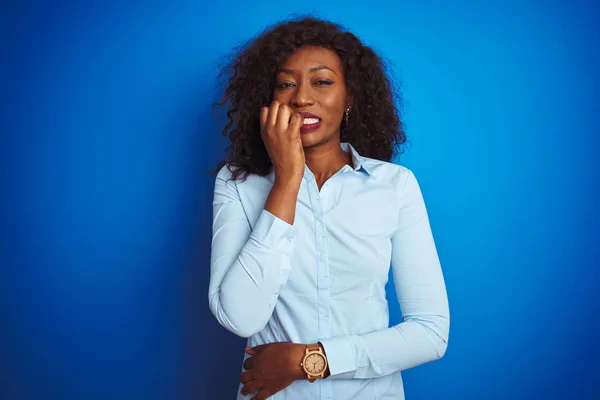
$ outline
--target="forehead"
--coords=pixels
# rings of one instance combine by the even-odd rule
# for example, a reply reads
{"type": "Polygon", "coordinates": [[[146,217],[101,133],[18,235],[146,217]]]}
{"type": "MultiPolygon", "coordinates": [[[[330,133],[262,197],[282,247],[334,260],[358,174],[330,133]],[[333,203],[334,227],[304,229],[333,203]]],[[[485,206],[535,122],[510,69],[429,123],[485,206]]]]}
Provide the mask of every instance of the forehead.
{"type": "Polygon", "coordinates": [[[335,52],[327,48],[315,46],[303,46],[290,55],[281,65],[280,68],[298,70],[309,70],[311,67],[323,65],[328,67],[337,72],[342,70],[341,60],[335,52]]]}

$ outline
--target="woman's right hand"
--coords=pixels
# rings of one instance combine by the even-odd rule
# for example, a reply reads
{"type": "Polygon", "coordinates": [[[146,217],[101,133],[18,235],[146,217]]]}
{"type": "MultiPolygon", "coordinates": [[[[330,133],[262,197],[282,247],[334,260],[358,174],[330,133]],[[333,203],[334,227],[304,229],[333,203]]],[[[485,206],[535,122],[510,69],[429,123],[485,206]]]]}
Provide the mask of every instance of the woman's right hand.
{"type": "Polygon", "coordinates": [[[300,133],[300,129],[303,123],[303,118],[300,113],[293,112],[290,106],[274,100],[269,107],[262,107],[260,113],[261,135],[267,151],[273,165],[275,172],[275,180],[284,183],[296,180],[300,182],[304,174],[305,164],[305,158],[300,133]]]}

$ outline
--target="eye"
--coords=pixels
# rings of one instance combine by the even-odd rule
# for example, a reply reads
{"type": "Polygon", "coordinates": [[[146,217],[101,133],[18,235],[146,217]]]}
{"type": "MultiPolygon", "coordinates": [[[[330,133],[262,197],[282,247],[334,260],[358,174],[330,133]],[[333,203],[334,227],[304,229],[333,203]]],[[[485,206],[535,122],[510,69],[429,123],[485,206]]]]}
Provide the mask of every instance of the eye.
{"type": "Polygon", "coordinates": [[[314,83],[318,85],[319,86],[327,86],[333,84],[333,82],[328,80],[319,80],[314,83]]]}
{"type": "Polygon", "coordinates": [[[277,83],[276,88],[280,89],[284,89],[289,87],[293,85],[291,82],[282,82],[284,83],[278,84],[277,83]]]}

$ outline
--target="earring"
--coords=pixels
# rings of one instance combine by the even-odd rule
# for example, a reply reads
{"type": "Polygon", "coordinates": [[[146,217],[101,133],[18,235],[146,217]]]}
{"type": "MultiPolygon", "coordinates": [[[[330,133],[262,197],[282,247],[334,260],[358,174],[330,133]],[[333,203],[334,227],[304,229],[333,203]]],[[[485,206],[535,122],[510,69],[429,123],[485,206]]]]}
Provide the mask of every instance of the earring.
{"type": "Polygon", "coordinates": [[[351,109],[351,106],[348,106],[345,113],[345,118],[346,128],[348,125],[349,113],[351,109]]]}

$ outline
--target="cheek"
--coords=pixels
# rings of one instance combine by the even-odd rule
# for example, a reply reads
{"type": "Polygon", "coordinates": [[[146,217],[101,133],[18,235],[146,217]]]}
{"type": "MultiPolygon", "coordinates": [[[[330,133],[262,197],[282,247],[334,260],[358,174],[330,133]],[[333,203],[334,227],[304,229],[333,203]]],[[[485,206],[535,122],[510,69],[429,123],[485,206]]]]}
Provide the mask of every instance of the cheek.
{"type": "Polygon", "coordinates": [[[273,95],[273,101],[275,101],[275,100],[283,104],[288,104],[289,102],[289,96],[285,96],[287,95],[280,93],[282,92],[275,92],[273,95]]]}
{"type": "Polygon", "coordinates": [[[330,105],[332,106],[327,107],[327,125],[333,128],[338,128],[342,120],[343,114],[343,105],[335,104],[330,105]]]}
{"type": "Polygon", "coordinates": [[[342,97],[338,91],[330,91],[330,92],[323,95],[320,99],[321,104],[326,107],[331,108],[336,108],[340,107],[340,103],[342,107],[343,106],[342,101],[342,97]]]}
{"type": "Polygon", "coordinates": [[[321,103],[322,107],[326,109],[328,114],[332,119],[337,120],[337,117],[341,117],[344,111],[344,103],[343,98],[338,95],[340,94],[332,94],[331,96],[327,96],[321,99],[321,103]]]}

